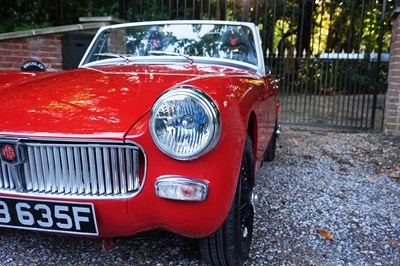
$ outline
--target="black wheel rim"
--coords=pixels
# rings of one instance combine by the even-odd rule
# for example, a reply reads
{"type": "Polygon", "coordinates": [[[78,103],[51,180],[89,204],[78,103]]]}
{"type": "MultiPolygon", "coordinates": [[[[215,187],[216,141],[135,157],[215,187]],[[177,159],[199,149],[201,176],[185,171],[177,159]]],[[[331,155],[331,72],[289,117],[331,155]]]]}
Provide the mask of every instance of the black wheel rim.
{"type": "Polygon", "coordinates": [[[251,200],[253,189],[253,187],[250,182],[250,170],[251,168],[249,159],[245,156],[244,161],[243,159],[240,178],[240,185],[239,189],[240,197],[240,212],[241,234],[241,246],[243,254],[248,254],[250,248],[253,230],[254,208],[251,200]]]}

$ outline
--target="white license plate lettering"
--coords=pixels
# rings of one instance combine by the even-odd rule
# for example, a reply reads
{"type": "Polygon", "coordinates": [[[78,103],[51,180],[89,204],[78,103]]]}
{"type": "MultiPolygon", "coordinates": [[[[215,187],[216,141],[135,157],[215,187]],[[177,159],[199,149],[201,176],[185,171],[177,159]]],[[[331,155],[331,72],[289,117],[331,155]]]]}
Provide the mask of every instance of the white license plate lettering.
{"type": "Polygon", "coordinates": [[[68,210],[69,210],[68,206],[55,206],[55,217],[58,218],[58,222],[56,223],[59,228],[66,229],[71,229],[73,225],[72,222],[72,221],[68,214],[68,210]]]}
{"type": "Polygon", "coordinates": [[[82,223],[87,222],[89,222],[89,220],[87,216],[81,215],[85,213],[87,213],[86,214],[90,212],[87,208],[77,207],[73,207],[73,211],[75,224],[77,230],[81,230],[81,221],[82,223]]]}
{"type": "Polygon", "coordinates": [[[1,201],[0,202],[0,223],[9,223],[11,220],[7,204],[5,202],[1,201]]]}
{"type": "Polygon", "coordinates": [[[41,211],[42,219],[38,220],[37,221],[38,224],[43,227],[52,227],[53,225],[53,221],[51,209],[46,205],[44,204],[39,204],[35,205],[34,209],[37,210],[41,211]]]}
{"type": "Polygon", "coordinates": [[[15,207],[16,207],[16,212],[18,217],[18,221],[22,224],[28,226],[30,226],[34,224],[34,220],[33,216],[29,210],[30,210],[30,205],[24,202],[17,203],[15,207]]]}
{"type": "Polygon", "coordinates": [[[84,203],[56,202],[6,198],[0,198],[0,227],[24,228],[26,229],[44,231],[49,231],[89,235],[98,235],[97,225],[95,218],[94,208],[92,204],[84,203]]]}

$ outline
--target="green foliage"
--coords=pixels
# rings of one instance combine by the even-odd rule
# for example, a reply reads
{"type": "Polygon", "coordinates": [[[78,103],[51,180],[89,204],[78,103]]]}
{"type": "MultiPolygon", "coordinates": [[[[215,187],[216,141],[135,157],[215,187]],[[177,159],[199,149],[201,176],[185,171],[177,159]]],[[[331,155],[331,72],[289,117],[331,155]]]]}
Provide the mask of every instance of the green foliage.
{"type": "Polygon", "coordinates": [[[85,10],[80,1],[46,0],[1,0],[0,3],[0,33],[40,28],[74,23],[78,23],[78,17],[84,14],[85,10]]]}
{"type": "Polygon", "coordinates": [[[358,52],[378,52],[379,47],[384,51],[389,51],[390,39],[391,17],[394,7],[394,1],[387,1],[386,10],[383,10],[383,1],[345,0],[340,1],[326,0],[273,0],[259,1],[245,0],[241,1],[217,0],[187,1],[161,0],[127,0],[123,1],[109,0],[0,0],[0,33],[12,31],[78,23],[78,18],[82,16],[122,16],[129,21],[145,21],[171,19],[223,19],[255,22],[262,30],[262,38],[263,48],[273,52],[278,50],[281,55],[286,48],[293,46],[302,51],[306,50],[309,55],[325,51],[350,52],[354,50],[358,52]],[[125,11],[121,15],[119,4],[125,1],[125,11]],[[383,28],[382,47],[380,47],[380,32],[383,28]]]}

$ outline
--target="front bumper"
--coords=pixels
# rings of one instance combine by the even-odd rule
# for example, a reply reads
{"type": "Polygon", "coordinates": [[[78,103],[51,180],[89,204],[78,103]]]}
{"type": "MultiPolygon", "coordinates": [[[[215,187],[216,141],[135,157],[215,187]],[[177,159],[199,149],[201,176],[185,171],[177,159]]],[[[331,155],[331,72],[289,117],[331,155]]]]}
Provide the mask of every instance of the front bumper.
{"type": "MultiPolygon", "coordinates": [[[[203,237],[211,234],[222,224],[230,208],[236,186],[242,151],[237,146],[230,142],[221,142],[219,147],[200,159],[192,161],[179,161],[166,156],[155,147],[152,141],[143,134],[141,141],[147,154],[152,154],[145,164],[137,169],[140,176],[137,192],[124,195],[97,195],[92,194],[85,195],[50,192],[35,192],[17,191],[9,188],[0,190],[0,227],[9,227],[25,229],[82,235],[94,235],[78,230],[61,230],[55,226],[68,224],[68,218],[72,221],[89,219],[79,214],[75,217],[72,212],[62,211],[68,203],[70,209],[77,208],[82,204],[91,204],[94,209],[94,217],[97,228],[96,236],[101,237],[128,236],[144,231],[159,229],[165,230],[189,237],[203,237]],[[157,192],[163,182],[168,181],[170,185],[175,182],[188,198],[172,199],[164,194],[157,192]],[[190,193],[185,186],[189,184],[199,186],[200,198],[192,198],[190,193]],[[13,198],[12,202],[20,202],[21,207],[17,211],[14,203],[6,207],[1,204],[6,201],[13,198]],[[4,219],[9,213],[15,221],[11,223],[4,219]],[[50,218],[53,228],[46,227],[50,222],[50,218]],[[28,221],[31,215],[33,220],[31,225],[28,221]],[[20,226],[22,221],[29,223],[20,226]],[[40,223],[47,225],[41,227],[40,223]],[[4,208],[8,208],[7,213],[4,208]]],[[[145,155],[138,156],[144,161],[145,155]]],[[[51,175],[49,171],[46,175],[51,175]]],[[[90,178],[88,182],[93,182],[90,178]]],[[[97,189],[97,194],[101,190],[97,189]]]]}

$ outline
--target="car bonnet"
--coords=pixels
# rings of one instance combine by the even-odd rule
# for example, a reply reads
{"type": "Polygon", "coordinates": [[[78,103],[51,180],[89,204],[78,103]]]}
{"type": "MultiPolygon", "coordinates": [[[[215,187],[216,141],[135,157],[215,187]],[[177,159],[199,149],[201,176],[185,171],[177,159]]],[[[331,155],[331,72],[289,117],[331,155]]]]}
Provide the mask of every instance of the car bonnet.
{"type": "Polygon", "coordinates": [[[33,137],[42,138],[70,138],[121,139],[138,120],[149,111],[159,95],[175,85],[184,83],[199,76],[221,74],[222,69],[215,69],[209,66],[200,68],[186,64],[176,65],[153,65],[107,66],[73,70],[47,76],[9,88],[0,90],[0,97],[2,101],[0,108],[0,135],[5,136],[33,137]]]}

